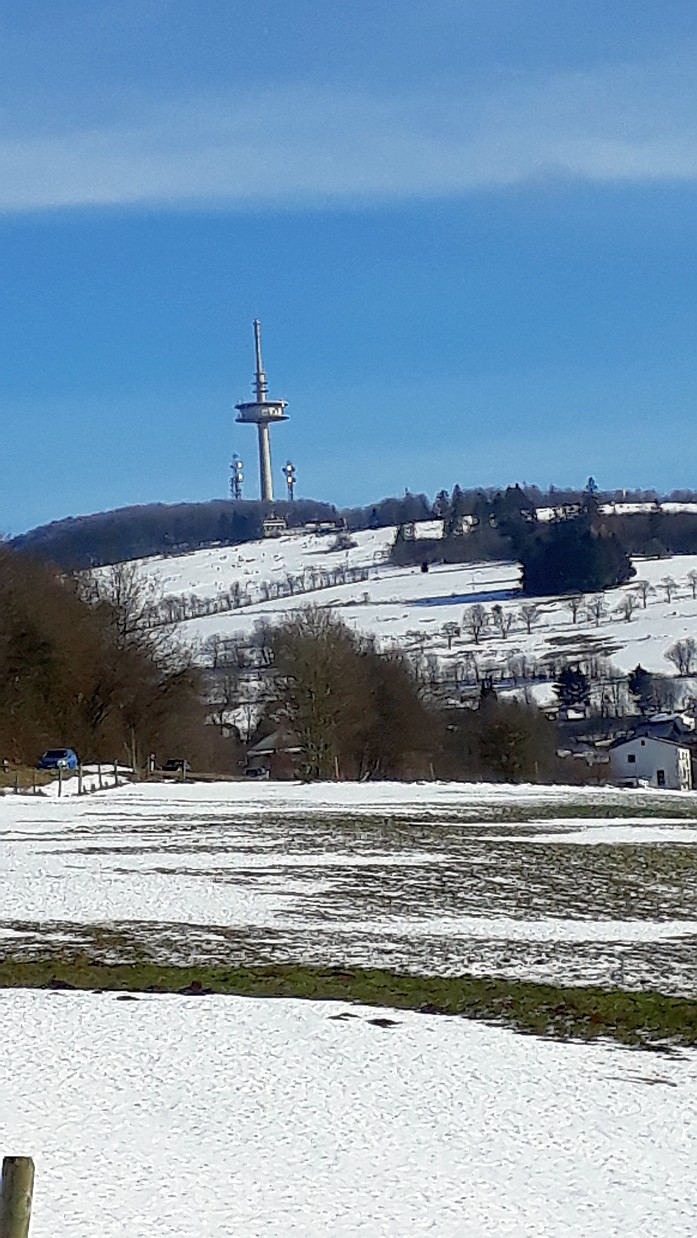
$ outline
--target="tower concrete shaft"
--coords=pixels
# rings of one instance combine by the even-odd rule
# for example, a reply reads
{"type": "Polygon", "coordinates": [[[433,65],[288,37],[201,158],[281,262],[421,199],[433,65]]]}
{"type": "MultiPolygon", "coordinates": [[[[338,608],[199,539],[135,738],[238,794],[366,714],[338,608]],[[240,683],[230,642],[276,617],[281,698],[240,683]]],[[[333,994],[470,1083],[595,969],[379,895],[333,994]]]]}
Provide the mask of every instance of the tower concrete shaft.
{"type": "Polygon", "coordinates": [[[269,426],[267,422],[258,422],[258,431],[259,460],[260,478],[260,493],[263,501],[273,501],[273,489],[271,463],[269,426]]]}
{"type": "Polygon", "coordinates": [[[255,398],[253,402],[243,402],[236,405],[238,423],[256,424],[258,429],[260,478],[260,495],[263,501],[273,501],[273,489],[270,447],[270,423],[288,420],[284,410],[288,406],[284,400],[269,400],[266,375],[263,368],[261,349],[261,325],[258,319],[253,322],[256,366],[253,387],[255,398]]]}

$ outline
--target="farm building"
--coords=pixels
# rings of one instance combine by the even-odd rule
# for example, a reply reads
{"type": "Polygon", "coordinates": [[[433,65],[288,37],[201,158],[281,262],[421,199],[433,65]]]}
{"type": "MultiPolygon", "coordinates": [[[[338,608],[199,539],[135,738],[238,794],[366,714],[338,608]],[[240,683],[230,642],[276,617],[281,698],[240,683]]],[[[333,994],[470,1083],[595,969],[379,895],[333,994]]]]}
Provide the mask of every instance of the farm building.
{"type": "Polygon", "coordinates": [[[677,790],[691,790],[693,786],[691,751],[687,745],[656,737],[638,735],[631,738],[619,740],[610,748],[610,760],[613,780],[623,785],[634,785],[645,782],[653,787],[677,790]]]}

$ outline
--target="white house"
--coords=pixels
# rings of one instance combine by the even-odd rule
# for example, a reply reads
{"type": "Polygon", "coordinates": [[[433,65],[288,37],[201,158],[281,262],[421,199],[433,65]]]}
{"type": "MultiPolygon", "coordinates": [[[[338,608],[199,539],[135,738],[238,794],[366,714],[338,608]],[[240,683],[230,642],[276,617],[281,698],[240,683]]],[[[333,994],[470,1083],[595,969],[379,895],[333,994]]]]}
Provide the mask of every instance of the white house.
{"type": "Polygon", "coordinates": [[[628,739],[617,741],[610,750],[611,769],[614,780],[622,784],[634,784],[645,781],[654,787],[678,790],[691,790],[693,786],[690,748],[677,742],[650,736],[636,736],[628,739]]]}

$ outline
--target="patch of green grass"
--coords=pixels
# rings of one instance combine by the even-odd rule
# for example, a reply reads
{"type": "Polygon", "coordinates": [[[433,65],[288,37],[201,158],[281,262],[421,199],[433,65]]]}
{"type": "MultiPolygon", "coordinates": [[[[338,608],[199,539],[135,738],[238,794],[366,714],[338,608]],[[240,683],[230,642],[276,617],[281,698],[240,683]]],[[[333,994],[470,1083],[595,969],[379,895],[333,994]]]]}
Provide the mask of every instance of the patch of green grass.
{"type": "Polygon", "coordinates": [[[590,1040],[609,1037],[622,1044],[657,1048],[697,1045],[697,1002],[658,993],[544,985],[523,981],[468,977],[428,977],[357,968],[326,968],[292,965],[245,967],[206,966],[194,967],[164,966],[143,962],[111,965],[96,963],[87,955],[76,954],[70,957],[38,959],[5,958],[0,964],[0,988],[38,988],[205,995],[209,993],[255,997],[276,997],[331,1000],[465,1017],[508,1026],[518,1031],[558,1039],[590,1040]]]}
{"type": "Polygon", "coordinates": [[[25,766],[12,766],[5,772],[0,768],[0,789],[14,789],[17,785],[22,791],[48,784],[55,780],[57,776],[51,772],[25,766]]]}

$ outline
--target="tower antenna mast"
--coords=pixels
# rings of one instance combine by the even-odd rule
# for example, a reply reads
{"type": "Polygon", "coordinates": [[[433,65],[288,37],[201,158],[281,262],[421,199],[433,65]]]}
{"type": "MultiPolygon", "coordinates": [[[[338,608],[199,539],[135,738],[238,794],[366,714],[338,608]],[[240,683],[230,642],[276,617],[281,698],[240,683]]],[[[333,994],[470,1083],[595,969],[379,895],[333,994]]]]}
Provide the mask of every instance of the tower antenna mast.
{"type": "Polygon", "coordinates": [[[261,325],[260,320],[255,319],[253,323],[255,346],[256,369],[255,380],[255,387],[257,402],[262,403],[266,402],[268,389],[267,384],[266,375],[263,368],[261,348],[261,325]]]}

